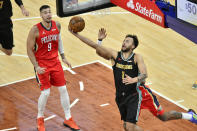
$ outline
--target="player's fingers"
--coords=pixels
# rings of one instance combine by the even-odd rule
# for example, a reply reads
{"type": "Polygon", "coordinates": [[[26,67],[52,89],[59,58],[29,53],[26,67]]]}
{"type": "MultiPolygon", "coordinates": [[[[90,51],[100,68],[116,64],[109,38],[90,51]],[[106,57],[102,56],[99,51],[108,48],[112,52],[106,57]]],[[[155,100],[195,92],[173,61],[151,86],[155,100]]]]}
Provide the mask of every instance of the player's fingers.
{"type": "Polygon", "coordinates": [[[103,33],[103,28],[101,28],[101,32],[103,33]]]}
{"type": "Polygon", "coordinates": [[[107,29],[103,28],[103,31],[106,32],[106,30],[107,29]]]}
{"type": "Polygon", "coordinates": [[[38,74],[43,74],[44,73],[41,69],[40,71],[39,69],[38,74]]]}
{"type": "Polygon", "coordinates": [[[72,66],[69,62],[68,67],[71,68],[72,68],[72,66]]]}
{"type": "Polygon", "coordinates": [[[124,83],[128,82],[127,81],[125,78],[121,81],[124,83]]]}
{"type": "Polygon", "coordinates": [[[39,69],[43,70],[47,70],[46,69],[45,67],[43,67],[39,69]]]}
{"type": "Polygon", "coordinates": [[[106,31],[103,27],[103,32],[106,33],[106,31]]]}
{"type": "Polygon", "coordinates": [[[44,69],[40,71],[43,73],[46,71],[44,69]]]}
{"type": "Polygon", "coordinates": [[[24,12],[25,16],[29,16],[29,12],[27,11],[24,12]]]}
{"type": "Polygon", "coordinates": [[[29,12],[27,12],[27,16],[29,16],[29,12]]]}
{"type": "Polygon", "coordinates": [[[72,33],[72,31],[70,27],[71,26],[68,26],[68,30],[72,33]]]}
{"type": "Polygon", "coordinates": [[[128,79],[129,76],[126,74],[125,73],[125,77],[128,79]]]}

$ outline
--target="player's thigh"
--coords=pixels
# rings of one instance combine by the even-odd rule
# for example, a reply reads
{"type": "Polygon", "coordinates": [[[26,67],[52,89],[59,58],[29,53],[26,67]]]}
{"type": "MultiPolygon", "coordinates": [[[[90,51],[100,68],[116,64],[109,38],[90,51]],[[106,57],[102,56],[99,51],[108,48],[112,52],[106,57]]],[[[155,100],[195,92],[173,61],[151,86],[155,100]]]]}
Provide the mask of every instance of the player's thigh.
{"type": "Polygon", "coordinates": [[[134,124],[138,121],[139,113],[140,115],[141,100],[139,97],[140,97],[139,94],[135,94],[137,95],[132,96],[127,104],[127,113],[126,122],[134,123],[134,124]]]}
{"type": "Polygon", "coordinates": [[[62,86],[66,84],[66,81],[64,76],[64,72],[61,65],[60,64],[55,67],[54,68],[51,72],[50,75],[50,81],[51,85],[56,86],[62,86]]]}
{"type": "Polygon", "coordinates": [[[127,115],[127,109],[125,105],[120,102],[118,102],[116,101],[121,117],[121,120],[126,121],[127,115]]]}
{"type": "Polygon", "coordinates": [[[7,27],[9,28],[4,28],[0,30],[0,42],[3,48],[7,50],[12,50],[13,46],[14,48],[13,39],[13,34],[12,27],[7,27]]]}

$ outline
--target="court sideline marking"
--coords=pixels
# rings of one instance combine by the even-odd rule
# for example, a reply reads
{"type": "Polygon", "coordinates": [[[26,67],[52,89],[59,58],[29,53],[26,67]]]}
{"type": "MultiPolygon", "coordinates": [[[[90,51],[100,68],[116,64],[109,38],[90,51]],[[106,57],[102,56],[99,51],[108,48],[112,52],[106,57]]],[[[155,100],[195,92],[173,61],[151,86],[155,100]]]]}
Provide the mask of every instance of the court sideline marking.
{"type": "Polygon", "coordinates": [[[0,130],[1,131],[5,131],[16,130],[18,128],[15,127],[13,128],[6,129],[0,130]]]}

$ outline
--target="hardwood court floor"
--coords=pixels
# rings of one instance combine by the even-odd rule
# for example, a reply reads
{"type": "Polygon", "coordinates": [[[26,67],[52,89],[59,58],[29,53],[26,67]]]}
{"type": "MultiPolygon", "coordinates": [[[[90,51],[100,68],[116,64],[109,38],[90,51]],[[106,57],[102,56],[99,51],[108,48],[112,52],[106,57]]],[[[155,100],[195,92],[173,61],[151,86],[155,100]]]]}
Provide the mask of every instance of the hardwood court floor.
{"type": "MultiPolygon", "coordinates": [[[[96,62],[91,64],[85,65],[79,67],[73,68],[73,71],[77,73],[74,75],[67,71],[65,71],[65,75],[67,80],[67,86],[70,97],[71,104],[74,100],[79,99],[78,103],[75,104],[72,108],[72,114],[75,120],[76,120],[82,131],[123,131],[122,124],[120,117],[119,112],[114,100],[115,95],[115,91],[112,70],[108,68],[99,62],[96,62]],[[79,83],[81,80],[84,84],[84,91],[80,91],[79,83]],[[108,103],[110,104],[107,106],[102,107],[99,105],[108,103]]],[[[24,81],[5,86],[0,88],[0,130],[10,128],[16,127],[18,131],[36,131],[37,102],[40,92],[35,79],[32,79],[24,81]]],[[[151,115],[148,111],[142,111],[138,124],[143,127],[147,131],[197,131],[197,126],[187,121],[183,120],[179,120],[167,122],[162,122],[156,118],[151,115]]],[[[58,90],[55,88],[51,88],[51,94],[48,100],[47,106],[45,112],[45,118],[54,115],[57,116],[49,120],[45,123],[47,131],[71,131],[68,129],[63,127],[62,123],[64,119],[63,111],[60,105],[59,94],[58,90]]],[[[166,111],[172,110],[183,111],[184,110],[172,103],[159,96],[157,96],[161,104],[166,111]]]]}

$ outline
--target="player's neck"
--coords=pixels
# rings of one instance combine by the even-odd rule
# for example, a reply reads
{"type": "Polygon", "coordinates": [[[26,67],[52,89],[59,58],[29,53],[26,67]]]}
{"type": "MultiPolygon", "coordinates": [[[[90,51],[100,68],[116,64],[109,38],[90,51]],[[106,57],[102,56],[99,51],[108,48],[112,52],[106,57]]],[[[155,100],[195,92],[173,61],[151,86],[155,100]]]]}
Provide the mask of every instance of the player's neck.
{"type": "Polygon", "coordinates": [[[48,29],[52,28],[51,27],[51,21],[50,23],[43,21],[42,22],[43,26],[48,29]]]}
{"type": "Polygon", "coordinates": [[[127,52],[122,52],[122,54],[124,58],[125,59],[126,59],[134,52],[132,50],[127,52]]]}

